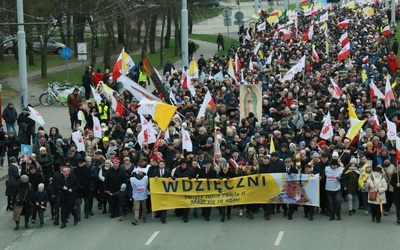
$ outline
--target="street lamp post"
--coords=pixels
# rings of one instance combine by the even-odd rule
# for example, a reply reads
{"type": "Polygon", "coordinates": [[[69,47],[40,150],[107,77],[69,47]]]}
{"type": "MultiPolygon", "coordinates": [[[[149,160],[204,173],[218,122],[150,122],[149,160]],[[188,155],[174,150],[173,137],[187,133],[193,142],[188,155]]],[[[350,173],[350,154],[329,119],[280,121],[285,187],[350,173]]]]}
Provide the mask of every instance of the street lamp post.
{"type": "Polygon", "coordinates": [[[21,109],[27,106],[28,104],[27,78],[26,52],[26,37],[24,29],[23,5],[23,0],[17,0],[17,14],[18,30],[17,34],[18,40],[18,54],[20,86],[21,109]]]}
{"type": "Polygon", "coordinates": [[[188,48],[188,15],[187,4],[187,0],[182,0],[181,19],[181,47],[182,49],[181,54],[182,66],[182,70],[184,70],[185,65],[187,68],[188,64],[188,58],[189,53],[188,48]]]}

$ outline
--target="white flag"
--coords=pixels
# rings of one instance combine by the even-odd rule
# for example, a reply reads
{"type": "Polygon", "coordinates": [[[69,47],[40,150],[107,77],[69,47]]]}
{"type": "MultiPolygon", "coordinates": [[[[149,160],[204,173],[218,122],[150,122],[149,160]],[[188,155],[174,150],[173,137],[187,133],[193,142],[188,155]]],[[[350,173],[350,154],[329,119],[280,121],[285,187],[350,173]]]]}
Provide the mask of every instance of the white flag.
{"type": "Polygon", "coordinates": [[[99,118],[95,116],[92,113],[93,125],[93,129],[94,137],[99,138],[101,139],[102,137],[102,129],[101,127],[99,118]]]}
{"type": "Polygon", "coordinates": [[[320,136],[322,139],[329,140],[333,137],[333,130],[331,118],[330,112],[328,110],[328,113],[325,119],[322,129],[320,133],[320,136]]]}
{"type": "Polygon", "coordinates": [[[257,30],[258,32],[263,31],[267,30],[266,29],[266,22],[265,21],[263,22],[262,23],[257,25],[257,30]]]}
{"type": "Polygon", "coordinates": [[[261,47],[261,42],[259,42],[255,48],[254,51],[253,51],[256,56],[257,56],[257,54],[259,50],[261,47]]]}
{"type": "Polygon", "coordinates": [[[319,19],[320,23],[322,23],[328,21],[329,16],[328,18],[328,12],[326,12],[326,13],[320,16],[320,21],[319,19]]]}
{"type": "Polygon", "coordinates": [[[100,103],[102,99],[99,92],[96,90],[98,89],[96,89],[91,86],[90,85],[92,93],[97,104],[98,104],[100,103]]]}
{"type": "Polygon", "coordinates": [[[29,106],[28,107],[28,108],[30,112],[29,118],[30,118],[37,122],[42,126],[46,125],[45,124],[44,120],[40,113],[33,108],[29,106]]]}
{"type": "Polygon", "coordinates": [[[145,142],[145,140],[148,144],[155,143],[157,139],[156,136],[156,132],[153,126],[153,122],[146,119],[145,118],[140,112],[139,114],[142,126],[142,129],[138,135],[138,139],[137,140],[140,146],[142,147],[143,142],[145,142]]]}
{"type": "Polygon", "coordinates": [[[266,61],[266,65],[270,65],[272,61],[272,55],[273,55],[272,51],[271,51],[269,56],[266,61]]]}
{"type": "Polygon", "coordinates": [[[397,130],[396,125],[395,123],[390,121],[387,117],[385,113],[385,118],[387,125],[387,136],[389,140],[396,140],[397,136],[397,130]]]}
{"type": "Polygon", "coordinates": [[[75,142],[77,149],[78,152],[85,151],[85,147],[83,138],[82,134],[80,130],[77,131],[72,133],[72,140],[75,142]]]}
{"type": "Polygon", "coordinates": [[[185,150],[185,148],[187,152],[192,152],[193,148],[193,146],[192,142],[190,138],[190,135],[188,131],[182,128],[181,132],[182,134],[182,150],[185,150]]]}

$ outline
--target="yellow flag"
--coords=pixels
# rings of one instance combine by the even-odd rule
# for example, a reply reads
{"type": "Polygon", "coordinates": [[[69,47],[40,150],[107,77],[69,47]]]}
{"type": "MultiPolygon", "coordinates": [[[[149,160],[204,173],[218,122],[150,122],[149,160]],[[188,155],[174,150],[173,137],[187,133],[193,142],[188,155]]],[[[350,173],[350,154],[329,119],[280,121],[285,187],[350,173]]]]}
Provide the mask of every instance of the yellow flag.
{"type": "Polygon", "coordinates": [[[394,89],[397,84],[397,82],[395,80],[394,82],[391,86],[392,89],[394,89]]]}
{"type": "Polygon", "coordinates": [[[322,25],[321,24],[320,30],[325,30],[327,27],[327,22],[323,22],[325,23],[322,25]]]}
{"type": "Polygon", "coordinates": [[[347,138],[351,140],[353,140],[356,135],[357,135],[364,124],[366,120],[358,120],[355,124],[351,126],[351,127],[348,131],[346,135],[347,138]]]}
{"type": "Polygon", "coordinates": [[[352,118],[358,119],[358,118],[354,109],[349,99],[347,101],[348,107],[349,117],[352,118]]]}
{"type": "Polygon", "coordinates": [[[275,148],[273,137],[271,134],[270,141],[270,148],[269,152],[271,155],[271,153],[276,151],[275,148]]]}

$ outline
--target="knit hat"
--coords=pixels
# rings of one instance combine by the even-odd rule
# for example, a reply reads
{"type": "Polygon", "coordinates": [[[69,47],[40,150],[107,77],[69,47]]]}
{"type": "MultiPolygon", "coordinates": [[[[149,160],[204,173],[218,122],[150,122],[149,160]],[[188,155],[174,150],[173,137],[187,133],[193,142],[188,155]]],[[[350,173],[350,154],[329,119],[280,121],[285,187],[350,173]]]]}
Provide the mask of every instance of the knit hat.
{"type": "Polygon", "coordinates": [[[86,162],[92,162],[92,158],[90,156],[86,156],[85,159],[86,162]]]}
{"type": "Polygon", "coordinates": [[[45,187],[46,186],[42,183],[41,182],[38,186],[38,190],[43,190],[45,187]]]}
{"type": "Polygon", "coordinates": [[[107,159],[106,161],[105,159],[105,164],[109,164],[112,165],[112,164],[111,160],[107,159]]]}
{"type": "Polygon", "coordinates": [[[357,159],[353,157],[352,159],[351,157],[350,164],[353,164],[351,163],[357,164],[357,159]]]}
{"type": "Polygon", "coordinates": [[[339,156],[338,152],[333,152],[332,155],[332,157],[339,157],[339,156]]]}
{"type": "Polygon", "coordinates": [[[113,159],[113,163],[120,163],[119,157],[118,159],[117,157],[113,159]]]}
{"type": "Polygon", "coordinates": [[[369,141],[369,142],[366,143],[367,148],[368,147],[372,147],[373,145],[373,143],[369,141]]]}
{"type": "Polygon", "coordinates": [[[120,189],[125,190],[126,190],[127,187],[125,183],[122,183],[120,189]]]}
{"type": "Polygon", "coordinates": [[[26,175],[22,175],[21,177],[21,181],[29,181],[29,177],[26,175]]]}
{"type": "Polygon", "coordinates": [[[16,158],[14,157],[10,157],[9,159],[9,163],[17,163],[16,158]]]}

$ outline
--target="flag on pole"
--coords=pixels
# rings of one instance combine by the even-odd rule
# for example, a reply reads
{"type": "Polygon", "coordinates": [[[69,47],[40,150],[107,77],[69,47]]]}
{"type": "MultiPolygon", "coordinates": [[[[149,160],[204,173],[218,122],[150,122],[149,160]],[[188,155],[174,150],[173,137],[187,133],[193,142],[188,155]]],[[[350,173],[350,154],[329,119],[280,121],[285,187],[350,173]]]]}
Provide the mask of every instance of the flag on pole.
{"type": "Polygon", "coordinates": [[[188,73],[191,77],[192,78],[198,78],[199,74],[199,71],[197,63],[194,57],[193,57],[189,65],[188,72],[188,73]]]}
{"type": "Polygon", "coordinates": [[[138,84],[128,77],[126,76],[122,76],[120,77],[119,77],[118,81],[123,84],[124,89],[128,90],[135,98],[138,102],[139,101],[144,98],[154,101],[156,101],[161,102],[162,100],[157,97],[147,90],[138,84]]]}
{"type": "Polygon", "coordinates": [[[347,19],[343,21],[338,23],[337,26],[339,28],[344,28],[349,26],[350,25],[350,21],[347,19]]]}
{"type": "Polygon", "coordinates": [[[97,104],[98,104],[100,103],[102,99],[101,96],[97,90],[98,89],[96,89],[92,87],[94,86],[90,85],[92,93],[97,104]]]}
{"type": "Polygon", "coordinates": [[[124,113],[124,108],[121,102],[117,100],[114,96],[114,92],[117,92],[115,91],[109,87],[104,83],[102,83],[102,87],[104,91],[105,91],[107,96],[110,100],[112,109],[115,111],[117,111],[123,116],[125,112],[124,113]]]}
{"type": "Polygon", "coordinates": [[[400,159],[400,138],[396,136],[396,159],[399,163],[400,159]]]}
{"type": "Polygon", "coordinates": [[[369,85],[370,89],[370,97],[371,101],[376,95],[377,99],[384,99],[385,97],[385,96],[378,88],[372,80],[371,81],[369,85]]]}
{"type": "Polygon", "coordinates": [[[155,71],[145,51],[143,51],[142,54],[142,60],[143,68],[142,66],[143,73],[145,73],[150,78],[153,83],[156,90],[161,94],[163,99],[164,99],[167,103],[169,99],[169,95],[164,86],[158,75],[155,71]]]}
{"type": "Polygon", "coordinates": [[[151,115],[154,121],[156,121],[161,130],[165,132],[168,127],[170,122],[177,109],[177,107],[163,103],[159,102],[151,101],[147,99],[144,98],[139,102],[140,106],[138,110],[139,113],[143,114],[147,114],[151,115]]]}
{"type": "Polygon", "coordinates": [[[189,131],[188,131],[183,128],[182,128],[181,132],[182,136],[182,150],[186,150],[188,152],[192,152],[193,150],[193,144],[190,137],[189,131]]]}
{"type": "Polygon", "coordinates": [[[265,31],[266,29],[266,22],[265,21],[257,25],[257,29],[258,33],[260,31],[265,31]]]}
{"type": "Polygon", "coordinates": [[[385,92],[385,106],[386,108],[390,107],[390,103],[393,98],[394,100],[394,95],[393,91],[391,87],[390,80],[390,76],[388,75],[386,79],[385,92]]]}
{"type": "Polygon", "coordinates": [[[374,124],[373,122],[374,130],[377,131],[378,131],[380,127],[379,119],[378,118],[376,112],[375,112],[373,116],[373,118],[374,124]]]}
{"type": "Polygon", "coordinates": [[[384,117],[385,115],[385,119],[387,126],[387,134],[386,134],[388,139],[391,140],[396,140],[397,135],[397,131],[396,124],[388,119],[385,113],[384,117]]]}
{"type": "Polygon", "coordinates": [[[212,109],[214,113],[216,110],[216,106],[213,100],[209,91],[210,90],[208,90],[205,96],[202,104],[200,108],[199,112],[197,116],[197,120],[201,119],[204,115],[205,116],[207,108],[208,109],[212,109]]]}
{"type": "Polygon", "coordinates": [[[99,138],[101,139],[102,137],[102,130],[99,118],[92,114],[93,124],[93,131],[94,137],[99,138]]]}
{"type": "Polygon", "coordinates": [[[235,81],[236,77],[235,79],[235,73],[232,61],[232,60],[231,58],[228,62],[228,73],[231,78],[231,79],[235,81]]]}
{"type": "Polygon", "coordinates": [[[271,135],[270,138],[270,148],[269,152],[271,155],[272,152],[276,152],[275,146],[274,143],[273,135],[271,135]]]}
{"type": "Polygon", "coordinates": [[[315,61],[318,62],[319,62],[320,59],[317,52],[316,51],[314,47],[312,49],[312,55],[315,61]]]}
{"type": "Polygon", "coordinates": [[[346,32],[343,34],[342,34],[339,40],[341,44],[342,48],[343,47],[349,42],[348,33],[346,32]]]}
{"type": "Polygon", "coordinates": [[[340,61],[342,61],[346,59],[350,54],[350,42],[348,42],[341,50],[338,55],[337,58],[340,61]]]}
{"type": "Polygon", "coordinates": [[[30,110],[29,118],[30,118],[37,122],[42,126],[46,125],[45,124],[45,122],[43,118],[39,112],[32,107],[30,106],[28,106],[29,112],[30,110]]]}
{"type": "Polygon", "coordinates": [[[193,97],[196,93],[195,87],[192,81],[192,78],[189,74],[187,69],[186,71],[182,71],[182,75],[181,86],[182,89],[188,89],[193,97]]]}
{"type": "Polygon", "coordinates": [[[390,31],[390,26],[388,25],[386,26],[385,26],[381,33],[382,33],[382,35],[386,36],[390,36],[391,32],[390,31]]]}
{"type": "Polygon", "coordinates": [[[129,73],[129,70],[135,66],[135,64],[130,56],[125,51],[123,47],[122,51],[118,57],[116,62],[114,65],[112,76],[114,80],[118,79],[121,75],[125,75],[129,73]]]}
{"type": "Polygon", "coordinates": [[[351,140],[353,140],[356,135],[357,135],[364,124],[366,120],[359,120],[357,121],[356,121],[354,125],[351,126],[347,133],[345,137],[346,137],[351,140]]]}
{"type": "Polygon", "coordinates": [[[235,55],[235,63],[234,72],[236,73],[241,69],[241,65],[240,60],[236,52],[235,55]]]}
{"type": "Polygon", "coordinates": [[[326,117],[322,128],[320,134],[320,138],[324,139],[325,140],[330,140],[333,136],[333,129],[331,117],[329,110],[328,113],[326,117]]]}
{"type": "Polygon", "coordinates": [[[330,79],[331,83],[334,89],[332,96],[332,98],[339,99],[340,99],[342,94],[342,90],[339,87],[334,81],[331,77],[330,79]]]}
{"type": "Polygon", "coordinates": [[[273,54],[271,51],[270,54],[267,59],[266,61],[266,65],[270,65],[272,61],[272,58],[273,54]]]}
{"type": "Polygon", "coordinates": [[[78,131],[72,133],[72,140],[75,142],[77,149],[78,152],[85,151],[85,147],[83,138],[82,134],[80,130],[76,130],[78,131]]]}
{"type": "Polygon", "coordinates": [[[328,13],[327,11],[326,13],[320,16],[320,20],[318,21],[322,22],[320,23],[327,22],[329,18],[328,13]]]}
{"type": "Polygon", "coordinates": [[[347,7],[349,9],[355,9],[356,5],[355,7],[355,2],[353,1],[348,2],[346,5],[345,3],[345,7],[347,7]]]}
{"type": "Polygon", "coordinates": [[[349,117],[352,118],[358,119],[358,118],[355,111],[353,106],[352,105],[352,104],[348,98],[347,101],[348,109],[349,117]]]}
{"type": "Polygon", "coordinates": [[[142,125],[142,129],[139,133],[137,139],[137,141],[142,148],[143,142],[147,142],[149,144],[154,143],[157,141],[156,132],[154,128],[153,127],[153,123],[148,121],[144,118],[142,114],[140,114],[141,118],[142,125]]]}

